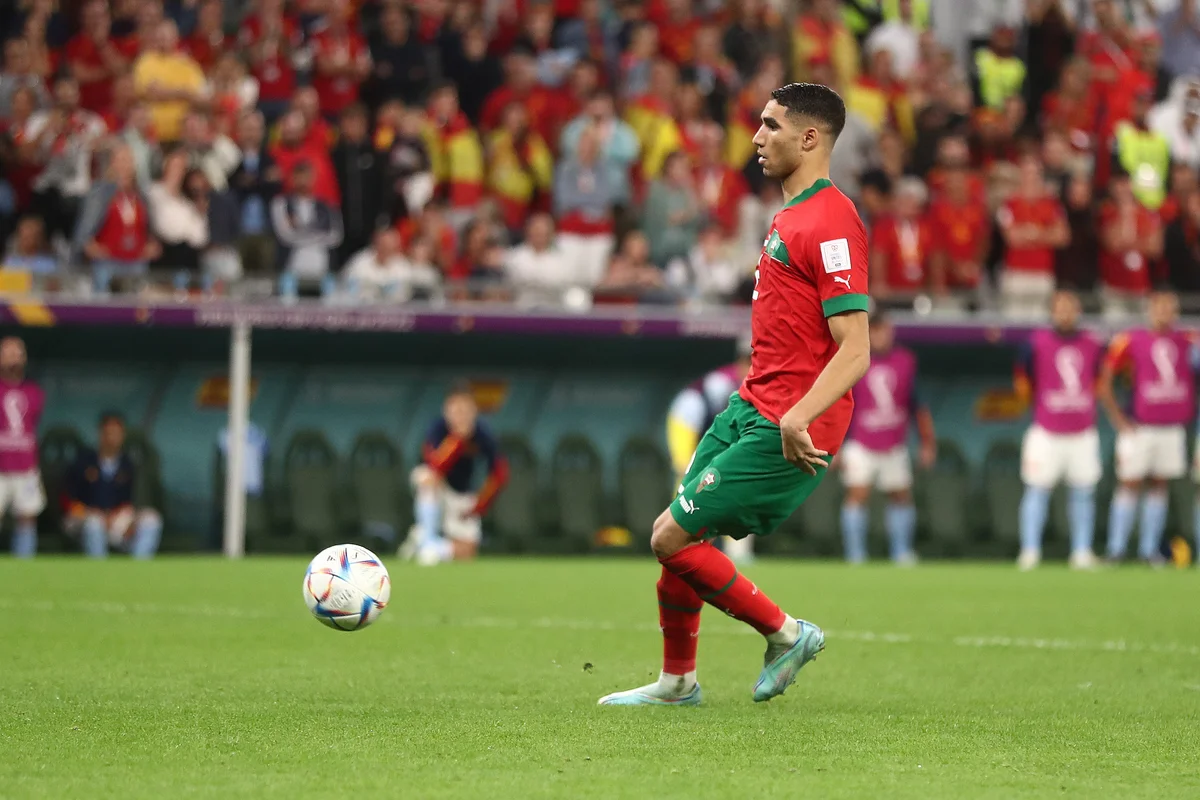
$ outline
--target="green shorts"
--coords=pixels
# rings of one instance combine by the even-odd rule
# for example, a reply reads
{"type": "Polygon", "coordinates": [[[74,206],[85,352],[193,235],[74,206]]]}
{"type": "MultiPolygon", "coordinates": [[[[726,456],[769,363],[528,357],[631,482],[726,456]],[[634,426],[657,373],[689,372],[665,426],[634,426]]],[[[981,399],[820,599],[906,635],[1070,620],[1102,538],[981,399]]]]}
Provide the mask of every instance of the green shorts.
{"type": "Polygon", "coordinates": [[[693,537],[706,539],[718,536],[729,536],[739,540],[750,534],[769,535],[802,504],[821,482],[826,470],[820,467],[816,476],[809,475],[784,458],[779,426],[765,418],[757,409],[735,393],[725,411],[718,415],[700,442],[670,510],[675,521],[693,537]]]}

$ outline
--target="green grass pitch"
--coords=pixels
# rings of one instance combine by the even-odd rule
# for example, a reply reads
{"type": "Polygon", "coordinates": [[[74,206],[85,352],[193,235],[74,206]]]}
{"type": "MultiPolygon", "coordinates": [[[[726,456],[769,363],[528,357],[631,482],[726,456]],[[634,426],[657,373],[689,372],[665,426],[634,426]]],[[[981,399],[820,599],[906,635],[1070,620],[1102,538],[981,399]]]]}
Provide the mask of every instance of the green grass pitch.
{"type": "Polygon", "coordinates": [[[754,565],[747,573],[787,609],[827,628],[827,650],[783,697],[762,705],[750,701],[762,654],[760,640],[711,608],[705,612],[700,647],[701,708],[598,708],[598,696],[646,682],[658,671],[660,653],[654,592],[658,567],[650,557],[637,560],[492,560],[423,570],[392,562],[392,603],[375,627],[351,634],[332,631],[312,620],[301,601],[302,559],[164,559],[151,563],[45,558],[30,563],[0,562],[0,798],[599,798],[1200,798],[1200,573],[1136,568],[1081,575],[1053,567],[1022,575],[1009,565],[931,565],[912,570],[779,561],[754,565]]]}

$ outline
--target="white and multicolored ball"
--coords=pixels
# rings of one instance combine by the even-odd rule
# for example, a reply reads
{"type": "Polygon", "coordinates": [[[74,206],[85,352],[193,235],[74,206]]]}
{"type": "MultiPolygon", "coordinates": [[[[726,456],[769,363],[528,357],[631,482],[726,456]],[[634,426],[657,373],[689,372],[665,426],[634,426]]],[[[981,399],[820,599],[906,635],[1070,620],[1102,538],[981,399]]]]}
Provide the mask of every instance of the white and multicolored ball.
{"type": "Polygon", "coordinates": [[[316,619],[328,626],[337,630],[350,631],[362,629],[377,619],[387,605],[391,589],[388,571],[377,556],[365,548],[352,544],[331,546],[318,554],[310,563],[304,577],[303,592],[306,604],[316,619]]]}

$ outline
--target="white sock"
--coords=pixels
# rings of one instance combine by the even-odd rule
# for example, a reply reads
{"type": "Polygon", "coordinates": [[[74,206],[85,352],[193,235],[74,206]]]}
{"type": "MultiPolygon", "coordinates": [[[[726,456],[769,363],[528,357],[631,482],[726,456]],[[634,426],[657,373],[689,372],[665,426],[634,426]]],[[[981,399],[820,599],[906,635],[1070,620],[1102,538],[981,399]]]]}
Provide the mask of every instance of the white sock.
{"type": "Polygon", "coordinates": [[[766,636],[768,643],[772,645],[783,645],[790,646],[798,640],[800,632],[799,624],[797,620],[789,615],[786,615],[785,621],[779,630],[766,636]]]}
{"type": "Polygon", "coordinates": [[[659,688],[673,695],[683,695],[689,693],[696,683],[696,671],[692,670],[683,675],[673,675],[665,672],[661,672],[657,684],[659,688]]]}

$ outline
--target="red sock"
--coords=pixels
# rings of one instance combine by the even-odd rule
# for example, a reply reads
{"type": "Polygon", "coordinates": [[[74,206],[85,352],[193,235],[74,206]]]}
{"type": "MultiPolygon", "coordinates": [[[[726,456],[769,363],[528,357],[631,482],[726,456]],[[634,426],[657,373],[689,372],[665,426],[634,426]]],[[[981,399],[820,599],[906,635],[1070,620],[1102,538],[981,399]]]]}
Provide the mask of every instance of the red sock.
{"type": "Polygon", "coordinates": [[[783,626],[787,615],[751,582],[739,573],[731,560],[709,543],[686,547],[661,561],[665,568],[688,584],[700,598],[735,618],[747,623],[764,636],[776,632],[783,626]]]}
{"type": "Polygon", "coordinates": [[[694,589],[664,567],[657,588],[659,607],[660,626],[663,636],[663,672],[673,675],[683,675],[696,669],[697,638],[700,625],[700,613],[704,604],[694,589]]]}

